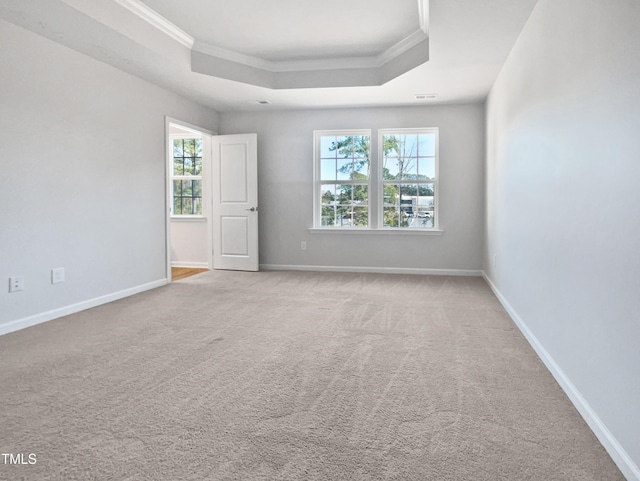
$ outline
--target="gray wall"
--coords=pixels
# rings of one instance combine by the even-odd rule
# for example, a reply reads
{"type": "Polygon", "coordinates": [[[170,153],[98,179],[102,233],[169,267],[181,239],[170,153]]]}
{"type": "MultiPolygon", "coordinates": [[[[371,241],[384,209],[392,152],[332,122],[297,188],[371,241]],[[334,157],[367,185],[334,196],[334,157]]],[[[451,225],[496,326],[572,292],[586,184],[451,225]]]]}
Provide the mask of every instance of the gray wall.
{"type": "Polygon", "coordinates": [[[306,266],[339,266],[409,269],[480,270],[483,239],[483,187],[484,108],[479,104],[416,108],[387,108],[237,113],[222,113],[220,119],[220,134],[258,133],[260,224],[260,263],[269,265],[306,266]],[[381,234],[368,235],[310,234],[308,230],[313,224],[313,130],[372,128],[372,137],[376,140],[378,128],[440,127],[440,226],[444,231],[443,236],[416,236],[381,234]],[[300,244],[303,240],[308,242],[308,251],[300,251],[300,244]]]}
{"type": "Polygon", "coordinates": [[[217,113],[4,21],[0,21],[0,161],[0,282],[0,331],[3,324],[165,279],[165,115],[217,131],[217,113]],[[8,277],[24,275],[25,291],[8,294],[8,277]],[[67,280],[61,284],[50,285],[50,269],[64,266],[67,280]]]}
{"type": "Polygon", "coordinates": [[[493,88],[487,103],[486,242],[484,269],[519,321],[531,332],[539,349],[573,396],[600,438],[610,450],[618,442],[622,447],[614,456],[630,479],[640,479],[640,329],[640,29],[640,3],[636,0],[540,0],[493,88]]]}

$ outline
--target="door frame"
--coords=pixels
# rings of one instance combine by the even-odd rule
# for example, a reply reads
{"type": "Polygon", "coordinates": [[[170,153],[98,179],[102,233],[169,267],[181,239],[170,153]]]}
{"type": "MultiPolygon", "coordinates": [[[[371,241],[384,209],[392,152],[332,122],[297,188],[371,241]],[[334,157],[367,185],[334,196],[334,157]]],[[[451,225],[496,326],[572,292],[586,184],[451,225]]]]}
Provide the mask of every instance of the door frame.
{"type": "Polygon", "coordinates": [[[209,200],[211,196],[211,183],[210,179],[211,157],[211,137],[217,135],[217,132],[174,118],[165,115],[165,242],[166,264],[165,268],[167,283],[172,283],[172,278],[171,269],[172,265],[171,254],[171,213],[173,205],[173,200],[171,194],[171,175],[173,167],[173,148],[170,130],[172,125],[184,130],[191,131],[203,137],[203,209],[206,209],[207,225],[207,262],[210,270],[213,266],[213,244],[211,224],[212,221],[211,202],[205,202],[205,189],[206,189],[209,200]],[[205,161],[205,153],[208,160],[207,176],[204,167],[205,161]]]}

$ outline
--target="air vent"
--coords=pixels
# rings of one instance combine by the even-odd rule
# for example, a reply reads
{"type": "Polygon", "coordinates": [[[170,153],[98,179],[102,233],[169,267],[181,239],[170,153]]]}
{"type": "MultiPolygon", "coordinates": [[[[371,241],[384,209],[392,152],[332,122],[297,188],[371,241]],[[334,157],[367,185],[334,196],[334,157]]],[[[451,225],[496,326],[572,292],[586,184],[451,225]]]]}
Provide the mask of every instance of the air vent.
{"type": "Polygon", "coordinates": [[[415,97],[416,100],[420,100],[424,101],[425,100],[434,100],[437,98],[437,94],[416,94],[415,97]]]}

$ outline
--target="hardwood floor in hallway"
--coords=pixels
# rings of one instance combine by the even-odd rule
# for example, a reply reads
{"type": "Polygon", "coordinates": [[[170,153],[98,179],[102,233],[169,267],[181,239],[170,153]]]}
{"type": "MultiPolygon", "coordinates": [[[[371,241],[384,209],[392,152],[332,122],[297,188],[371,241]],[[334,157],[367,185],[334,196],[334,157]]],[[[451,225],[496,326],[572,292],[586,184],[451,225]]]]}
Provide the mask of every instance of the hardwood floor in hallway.
{"type": "Polygon", "coordinates": [[[172,281],[177,281],[204,272],[206,272],[210,269],[202,268],[190,268],[176,267],[172,267],[172,281]]]}

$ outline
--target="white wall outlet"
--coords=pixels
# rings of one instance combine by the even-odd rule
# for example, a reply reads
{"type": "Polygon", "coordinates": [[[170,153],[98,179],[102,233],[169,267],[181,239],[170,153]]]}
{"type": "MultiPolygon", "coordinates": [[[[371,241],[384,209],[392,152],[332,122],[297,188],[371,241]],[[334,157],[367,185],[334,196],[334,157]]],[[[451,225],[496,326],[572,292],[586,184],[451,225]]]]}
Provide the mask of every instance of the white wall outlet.
{"type": "Polygon", "coordinates": [[[21,291],[24,289],[24,277],[22,276],[16,276],[14,277],[10,277],[9,280],[9,292],[11,293],[21,291]]]}
{"type": "Polygon", "coordinates": [[[51,270],[51,282],[52,284],[64,282],[65,280],[65,272],[64,268],[60,267],[62,268],[55,268],[51,270]]]}
{"type": "Polygon", "coordinates": [[[307,249],[307,242],[305,241],[301,241],[301,249],[302,251],[306,251],[307,249]]]}

